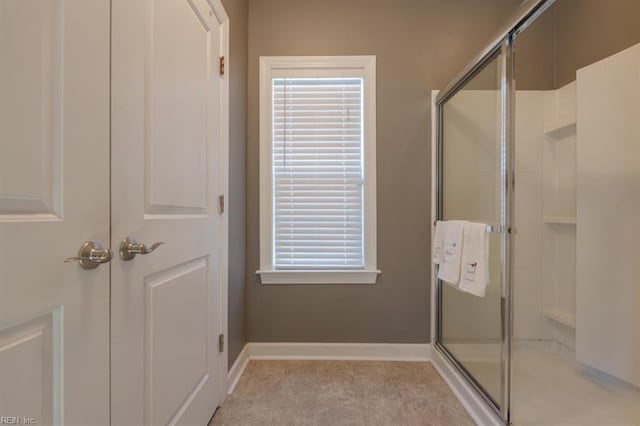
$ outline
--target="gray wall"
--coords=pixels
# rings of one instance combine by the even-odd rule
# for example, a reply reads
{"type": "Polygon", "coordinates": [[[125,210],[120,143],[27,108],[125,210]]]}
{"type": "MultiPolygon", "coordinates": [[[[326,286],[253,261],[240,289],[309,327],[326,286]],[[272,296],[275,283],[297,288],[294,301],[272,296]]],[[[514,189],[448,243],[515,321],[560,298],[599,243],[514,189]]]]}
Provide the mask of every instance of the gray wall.
{"type": "Polygon", "coordinates": [[[247,86],[247,66],[248,0],[221,0],[230,19],[230,52],[228,64],[230,87],[230,101],[229,194],[228,206],[229,222],[229,265],[228,314],[229,334],[228,338],[229,366],[233,364],[247,340],[246,331],[245,252],[245,181],[247,86]]]}
{"type": "Polygon", "coordinates": [[[555,11],[552,7],[539,17],[523,32],[518,35],[514,44],[515,52],[515,74],[517,90],[550,90],[555,88],[555,74],[556,68],[555,59],[555,11]]]}
{"type": "Polygon", "coordinates": [[[618,52],[640,42],[640,26],[637,22],[640,17],[640,0],[557,0],[555,4],[522,33],[516,39],[516,77],[518,90],[540,90],[560,88],[576,79],[576,71],[581,68],[618,52]]]}
{"type": "Polygon", "coordinates": [[[247,160],[247,305],[249,341],[295,342],[427,342],[430,331],[429,269],[430,165],[430,90],[442,88],[479,52],[519,4],[513,0],[249,0],[249,26],[247,160]],[[259,266],[258,65],[259,56],[292,55],[362,55],[377,55],[377,105],[378,265],[383,273],[376,285],[261,285],[255,273],[259,266]]]}
{"type": "Polygon", "coordinates": [[[561,87],[576,79],[576,70],[611,55],[640,42],[640,0],[560,0],[554,5],[556,17],[556,87],[561,87]]]}

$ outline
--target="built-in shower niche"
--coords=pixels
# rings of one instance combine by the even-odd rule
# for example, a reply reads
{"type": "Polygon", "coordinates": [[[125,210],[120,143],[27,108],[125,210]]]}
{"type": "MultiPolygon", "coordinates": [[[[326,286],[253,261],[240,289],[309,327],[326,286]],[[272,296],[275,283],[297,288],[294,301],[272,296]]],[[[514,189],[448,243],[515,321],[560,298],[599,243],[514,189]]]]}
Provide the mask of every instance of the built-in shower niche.
{"type": "Polygon", "coordinates": [[[514,262],[515,267],[514,296],[515,312],[514,335],[517,345],[543,350],[561,350],[568,353],[575,350],[576,276],[575,268],[576,240],[576,81],[556,90],[520,91],[516,92],[516,146],[515,223],[517,228],[514,262]]]}
{"type": "Polygon", "coordinates": [[[542,311],[543,315],[542,332],[543,339],[559,344],[558,349],[568,349],[575,352],[576,300],[576,151],[577,147],[576,120],[576,81],[559,89],[542,92],[543,99],[542,200],[543,219],[542,234],[542,293],[542,311]]]}

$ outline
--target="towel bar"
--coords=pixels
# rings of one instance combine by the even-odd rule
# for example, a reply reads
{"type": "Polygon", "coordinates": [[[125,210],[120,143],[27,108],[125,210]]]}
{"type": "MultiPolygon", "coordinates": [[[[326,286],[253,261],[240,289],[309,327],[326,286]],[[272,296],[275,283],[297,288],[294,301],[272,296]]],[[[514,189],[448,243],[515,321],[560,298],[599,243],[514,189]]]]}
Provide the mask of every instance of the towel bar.
{"type": "Polygon", "coordinates": [[[516,233],[516,229],[512,227],[505,226],[499,225],[487,225],[486,229],[488,233],[499,233],[514,234],[516,233]]]}
{"type": "MultiPolygon", "coordinates": [[[[516,233],[516,229],[512,227],[505,226],[499,225],[487,225],[486,230],[487,233],[499,233],[514,234],[516,233]]],[[[435,226],[437,221],[433,221],[433,226],[435,226]]]]}

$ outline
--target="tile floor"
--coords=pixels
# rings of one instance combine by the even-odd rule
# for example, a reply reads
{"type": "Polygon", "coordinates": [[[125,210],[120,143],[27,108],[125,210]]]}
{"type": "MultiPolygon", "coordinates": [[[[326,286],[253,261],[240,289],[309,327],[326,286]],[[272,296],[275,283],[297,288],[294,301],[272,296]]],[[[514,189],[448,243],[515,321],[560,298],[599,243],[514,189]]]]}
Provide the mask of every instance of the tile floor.
{"type": "Polygon", "coordinates": [[[555,425],[606,426],[640,426],[640,389],[584,367],[573,365],[556,353],[515,353],[513,379],[512,408],[513,424],[519,426],[555,425]]]}
{"type": "Polygon", "coordinates": [[[235,391],[215,414],[210,425],[398,425],[447,425],[462,426],[475,424],[430,363],[414,362],[314,361],[253,361],[249,363],[235,391]]]}
{"type": "MultiPolygon", "coordinates": [[[[514,347],[512,378],[511,415],[513,426],[555,426],[559,425],[594,426],[640,426],[640,389],[581,365],[575,362],[575,355],[570,349],[559,350],[559,346],[546,342],[516,341],[514,347]]],[[[450,349],[482,385],[494,395],[500,395],[501,385],[500,345],[482,344],[448,344],[450,349]]]]}

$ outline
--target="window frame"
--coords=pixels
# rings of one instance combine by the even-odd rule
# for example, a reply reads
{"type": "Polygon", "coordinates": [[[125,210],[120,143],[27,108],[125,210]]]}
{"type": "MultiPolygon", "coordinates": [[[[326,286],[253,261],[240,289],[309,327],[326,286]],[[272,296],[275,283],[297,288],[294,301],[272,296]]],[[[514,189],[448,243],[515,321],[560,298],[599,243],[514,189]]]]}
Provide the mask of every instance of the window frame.
{"type": "Polygon", "coordinates": [[[371,55],[360,56],[310,56],[260,57],[259,103],[260,195],[260,268],[256,273],[260,276],[262,284],[374,284],[380,272],[377,267],[376,145],[376,57],[371,55]],[[364,268],[360,269],[313,270],[279,269],[274,268],[273,237],[273,143],[272,136],[273,118],[272,78],[356,77],[363,79],[363,175],[364,179],[363,204],[363,234],[364,268]]]}

